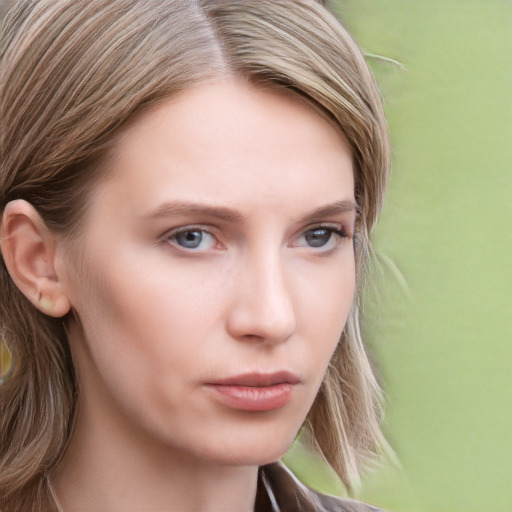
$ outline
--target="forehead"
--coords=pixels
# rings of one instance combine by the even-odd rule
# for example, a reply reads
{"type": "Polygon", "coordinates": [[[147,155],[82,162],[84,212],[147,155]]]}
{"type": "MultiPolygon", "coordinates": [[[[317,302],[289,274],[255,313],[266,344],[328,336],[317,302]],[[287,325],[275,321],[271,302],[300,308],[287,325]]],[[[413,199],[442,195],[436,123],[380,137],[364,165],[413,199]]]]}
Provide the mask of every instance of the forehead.
{"type": "Polygon", "coordinates": [[[304,193],[310,198],[316,195],[321,202],[326,202],[353,198],[353,173],[351,148],[339,129],[303,100],[294,95],[258,87],[235,80],[221,80],[197,86],[182,92],[155,107],[125,129],[117,139],[109,159],[109,180],[117,190],[127,192],[134,209],[142,198],[158,203],[169,199],[169,195],[176,196],[183,200],[200,200],[202,195],[208,195],[217,200],[227,201],[238,207],[247,206],[249,202],[256,204],[255,197],[282,202],[295,194],[298,201],[304,193]]]}

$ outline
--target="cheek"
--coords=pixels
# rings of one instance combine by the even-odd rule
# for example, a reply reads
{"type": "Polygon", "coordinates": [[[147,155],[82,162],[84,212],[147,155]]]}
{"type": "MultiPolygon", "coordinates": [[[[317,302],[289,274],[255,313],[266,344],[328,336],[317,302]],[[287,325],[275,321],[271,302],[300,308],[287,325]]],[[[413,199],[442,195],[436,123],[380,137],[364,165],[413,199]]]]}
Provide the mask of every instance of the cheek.
{"type": "Polygon", "coordinates": [[[303,271],[297,274],[301,276],[300,286],[301,308],[304,319],[309,325],[326,332],[331,332],[335,331],[341,333],[354,298],[355,288],[355,264],[352,252],[347,251],[338,258],[319,268],[309,272],[303,271]]]}
{"type": "Polygon", "coordinates": [[[309,356],[312,363],[314,362],[318,385],[321,381],[344,328],[353,303],[355,288],[355,271],[354,258],[348,254],[331,266],[327,266],[315,275],[311,275],[304,279],[302,286],[301,314],[298,320],[298,330],[301,337],[307,341],[309,356]]]}
{"type": "Polygon", "coordinates": [[[165,426],[177,412],[180,396],[187,396],[187,376],[192,374],[190,355],[195,352],[193,334],[200,336],[208,327],[197,320],[194,324],[189,298],[165,283],[165,279],[154,280],[146,273],[144,280],[140,274],[112,270],[99,282],[90,281],[77,307],[81,322],[81,331],[74,343],[74,355],[83,396],[95,399],[96,403],[91,406],[98,410],[121,410],[136,423],[142,422],[150,431],[157,425],[166,430],[165,426]],[[175,393],[169,395],[171,388],[175,393]]]}
{"type": "Polygon", "coordinates": [[[209,278],[198,267],[192,272],[170,270],[157,259],[141,268],[140,259],[118,258],[116,265],[102,265],[101,277],[92,274],[81,278],[76,287],[87,291],[81,295],[77,307],[82,323],[84,337],[92,360],[104,378],[116,386],[123,382],[130,388],[135,381],[147,388],[159,381],[169,385],[190,368],[194,354],[204,355],[215,348],[206,342],[216,326],[220,315],[223,287],[218,283],[219,275],[210,271],[209,278]]]}

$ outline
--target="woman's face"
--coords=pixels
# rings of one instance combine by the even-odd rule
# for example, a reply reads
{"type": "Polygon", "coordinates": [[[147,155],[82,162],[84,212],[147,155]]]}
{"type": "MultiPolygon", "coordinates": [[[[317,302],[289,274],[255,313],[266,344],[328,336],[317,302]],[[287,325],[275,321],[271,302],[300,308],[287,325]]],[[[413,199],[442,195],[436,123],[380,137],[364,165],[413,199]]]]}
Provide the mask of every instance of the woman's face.
{"type": "Polygon", "coordinates": [[[345,323],[353,298],[355,283],[353,236],[355,217],[354,184],[351,152],[345,138],[325,119],[297,98],[234,81],[218,81],[192,88],[151,110],[122,133],[113,151],[108,177],[94,191],[80,236],[80,257],[71,262],[61,257],[66,292],[80,320],[70,326],[70,339],[81,392],[81,414],[126,434],[132,432],[172,450],[220,463],[251,465],[274,461],[289,447],[312,404],[345,323]]]}

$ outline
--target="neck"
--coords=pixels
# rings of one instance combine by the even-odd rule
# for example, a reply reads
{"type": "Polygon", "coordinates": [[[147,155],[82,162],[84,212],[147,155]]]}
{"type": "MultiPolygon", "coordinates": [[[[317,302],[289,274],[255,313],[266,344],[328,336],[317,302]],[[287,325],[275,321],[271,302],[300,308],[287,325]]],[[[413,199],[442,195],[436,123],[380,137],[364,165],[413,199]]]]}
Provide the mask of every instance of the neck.
{"type": "Polygon", "coordinates": [[[256,492],[258,467],[254,466],[235,466],[221,465],[168,447],[140,432],[131,432],[112,421],[105,423],[104,419],[92,414],[88,405],[80,402],[72,438],[64,456],[52,474],[52,485],[63,512],[86,510],[117,512],[132,512],[144,510],[173,510],[203,512],[214,510],[233,511],[253,511],[256,492]]]}

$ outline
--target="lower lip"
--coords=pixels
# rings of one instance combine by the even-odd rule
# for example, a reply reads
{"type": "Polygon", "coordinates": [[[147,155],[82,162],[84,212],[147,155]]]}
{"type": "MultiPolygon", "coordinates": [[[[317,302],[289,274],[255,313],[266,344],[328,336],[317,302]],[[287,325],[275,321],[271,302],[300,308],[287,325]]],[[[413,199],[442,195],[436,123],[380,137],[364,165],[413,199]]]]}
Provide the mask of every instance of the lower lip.
{"type": "Polygon", "coordinates": [[[289,383],[283,383],[270,386],[260,387],[233,385],[221,385],[211,384],[207,387],[212,390],[216,399],[231,408],[248,411],[268,411],[277,409],[287,404],[292,397],[294,385],[289,383]]]}

